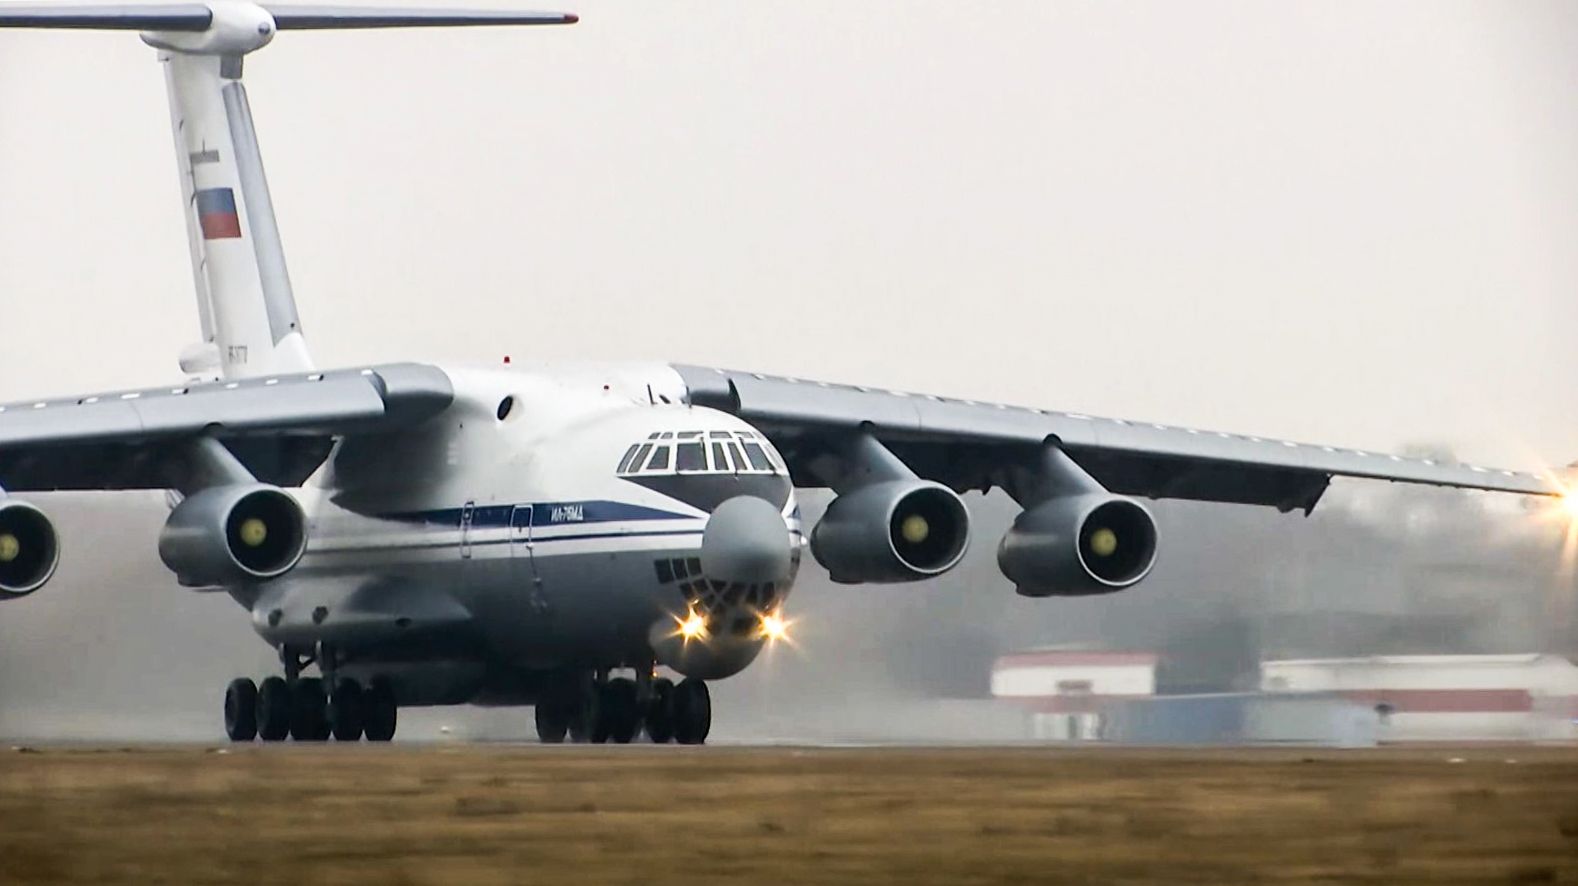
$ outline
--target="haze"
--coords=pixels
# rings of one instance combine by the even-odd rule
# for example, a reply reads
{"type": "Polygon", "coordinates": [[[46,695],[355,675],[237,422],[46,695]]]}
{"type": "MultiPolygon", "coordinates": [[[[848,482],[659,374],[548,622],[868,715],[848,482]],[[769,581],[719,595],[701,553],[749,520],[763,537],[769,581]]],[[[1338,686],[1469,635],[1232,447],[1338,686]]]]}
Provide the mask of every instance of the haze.
{"type": "MultiPolygon", "coordinates": [[[[408,359],[637,358],[711,364],[1385,450],[1424,440],[1476,461],[1524,469],[1578,458],[1573,331],[1578,328],[1578,6],[1562,3],[995,3],[584,3],[577,27],[434,33],[286,34],[247,61],[247,78],[304,327],[323,366],[408,359]]],[[[0,402],[177,379],[175,355],[198,335],[161,71],[132,34],[0,32],[0,402]]],[[[49,591],[0,613],[4,730],[19,731],[18,697],[68,696],[63,709],[184,711],[215,736],[223,680],[271,659],[229,600],[178,593],[152,560],[158,502],[140,497],[131,505],[70,501],[67,563],[49,591]],[[60,637],[106,652],[39,686],[60,637]],[[131,664],[184,674],[146,697],[131,664]],[[89,547],[137,558],[127,566],[84,558],[89,547]],[[140,602],[96,603],[130,580],[140,602]]],[[[962,576],[915,591],[824,588],[816,575],[792,602],[851,622],[801,660],[895,665],[904,643],[857,639],[901,611],[950,620],[911,637],[947,666],[979,668],[981,654],[949,656],[962,629],[1002,647],[1051,639],[1166,644],[1169,615],[1216,606],[1199,588],[1216,583],[1226,607],[1302,604],[1310,612],[1355,584],[1348,572],[1272,580],[1289,547],[1239,550],[1223,538],[1290,539],[1307,523],[1258,511],[1179,505],[1161,511],[1168,550],[1144,589],[1106,601],[996,601],[994,617],[971,613],[1011,591],[988,567],[1007,509],[992,504],[962,576]],[[1188,575],[1172,552],[1203,562],[1243,564],[1188,575]],[[1196,516],[1218,530],[1182,538],[1196,516]]],[[[1407,538],[1458,564],[1463,535],[1413,536],[1365,522],[1361,484],[1342,484],[1322,507],[1376,531],[1376,562],[1407,538]]],[[[1553,573],[1507,578],[1528,564],[1479,564],[1478,592],[1545,594],[1553,573]]],[[[1549,647],[1536,607],[1492,642],[1447,638],[1454,650],[1549,647]]],[[[1355,541],[1341,532],[1298,543],[1315,564],[1342,558],[1355,541]]],[[[1398,571],[1373,582],[1380,599],[1416,587],[1398,571]]],[[[800,671],[803,685],[826,695],[825,677],[800,671]]]]}

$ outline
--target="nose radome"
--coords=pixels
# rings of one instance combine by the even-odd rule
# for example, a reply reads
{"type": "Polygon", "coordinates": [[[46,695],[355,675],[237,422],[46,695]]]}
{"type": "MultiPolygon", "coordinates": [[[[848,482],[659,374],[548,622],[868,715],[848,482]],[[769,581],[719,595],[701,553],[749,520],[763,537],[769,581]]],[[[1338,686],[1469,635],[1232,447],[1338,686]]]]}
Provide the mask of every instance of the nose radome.
{"type": "Polygon", "coordinates": [[[708,579],[742,583],[776,582],[787,578],[791,568],[791,539],[785,522],[777,508],[764,499],[743,495],[726,500],[714,510],[704,531],[701,554],[703,573],[708,579]]]}

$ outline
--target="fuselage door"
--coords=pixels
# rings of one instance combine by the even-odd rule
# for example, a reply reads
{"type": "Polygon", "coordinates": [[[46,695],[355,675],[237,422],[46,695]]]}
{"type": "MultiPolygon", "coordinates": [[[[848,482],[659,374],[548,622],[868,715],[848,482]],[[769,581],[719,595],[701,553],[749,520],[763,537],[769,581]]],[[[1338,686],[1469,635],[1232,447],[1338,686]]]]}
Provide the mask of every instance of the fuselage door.
{"type": "Polygon", "coordinates": [[[529,563],[532,554],[531,545],[531,528],[533,507],[529,505],[517,505],[512,508],[510,527],[511,558],[522,560],[529,563]]]}
{"type": "Polygon", "coordinates": [[[471,545],[471,531],[475,513],[475,501],[467,501],[463,506],[460,517],[460,554],[463,559],[470,559],[472,554],[471,545]]]}
{"type": "Polygon", "coordinates": [[[512,510],[510,524],[511,571],[516,585],[524,591],[528,605],[533,612],[547,613],[548,607],[542,592],[541,581],[535,570],[532,537],[532,519],[533,507],[529,505],[517,505],[512,510]]]}

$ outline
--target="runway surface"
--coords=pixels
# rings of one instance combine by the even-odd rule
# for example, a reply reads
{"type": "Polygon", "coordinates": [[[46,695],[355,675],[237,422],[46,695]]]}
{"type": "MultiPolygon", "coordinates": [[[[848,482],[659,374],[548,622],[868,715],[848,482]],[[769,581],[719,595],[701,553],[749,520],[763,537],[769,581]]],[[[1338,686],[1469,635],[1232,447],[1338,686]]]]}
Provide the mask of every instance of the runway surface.
{"type": "Polygon", "coordinates": [[[290,746],[0,749],[0,883],[275,883],[482,884],[528,882],[709,883],[1268,882],[1272,881],[1578,883],[1578,748],[1431,748],[1352,751],[1257,750],[1205,751],[1009,748],[795,748],[561,747],[443,745],[378,747],[290,746]]]}

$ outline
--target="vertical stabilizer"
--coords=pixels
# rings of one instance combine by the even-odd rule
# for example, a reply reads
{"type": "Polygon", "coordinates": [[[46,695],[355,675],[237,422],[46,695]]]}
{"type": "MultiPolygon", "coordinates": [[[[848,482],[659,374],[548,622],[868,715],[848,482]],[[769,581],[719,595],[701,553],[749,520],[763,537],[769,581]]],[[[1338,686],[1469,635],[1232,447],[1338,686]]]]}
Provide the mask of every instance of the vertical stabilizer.
{"type": "Polygon", "coordinates": [[[230,378],[303,371],[311,368],[288,275],[241,74],[241,56],[198,55],[164,49],[161,53],[172,101],[172,124],[187,213],[187,225],[199,310],[205,340],[215,347],[222,375],[230,378]]]}
{"type": "Polygon", "coordinates": [[[237,0],[136,5],[0,4],[0,28],[139,30],[143,41],[159,50],[166,74],[203,343],[182,355],[181,367],[189,373],[234,378],[306,371],[312,367],[298,317],[242,77],[244,56],[269,44],[278,30],[323,30],[573,24],[578,18],[567,13],[448,8],[259,4],[237,0]]]}

